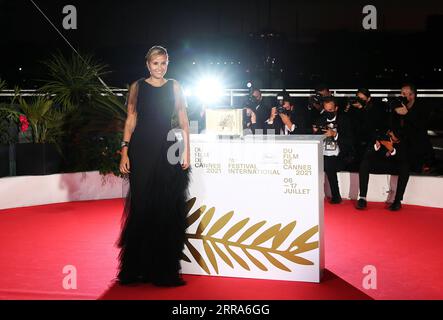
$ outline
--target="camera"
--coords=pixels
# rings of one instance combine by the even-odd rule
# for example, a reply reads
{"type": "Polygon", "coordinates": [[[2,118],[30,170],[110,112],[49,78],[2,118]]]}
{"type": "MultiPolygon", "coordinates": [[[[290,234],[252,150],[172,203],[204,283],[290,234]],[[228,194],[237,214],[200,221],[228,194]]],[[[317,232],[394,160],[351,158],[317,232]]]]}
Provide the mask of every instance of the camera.
{"type": "Polygon", "coordinates": [[[386,110],[387,112],[391,112],[398,108],[402,107],[403,106],[402,104],[406,105],[408,102],[407,98],[402,96],[397,96],[399,97],[392,97],[383,99],[383,103],[384,101],[386,105],[386,110]]]}
{"type": "Polygon", "coordinates": [[[276,108],[276,109],[279,114],[282,113],[286,113],[286,109],[281,105],[279,104],[276,108]]]}
{"type": "Polygon", "coordinates": [[[290,95],[284,91],[277,95],[277,101],[276,110],[278,114],[285,114],[289,115],[290,113],[291,112],[283,107],[284,103],[289,101],[292,105],[290,95]]]}
{"type": "Polygon", "coordinates": [[[335,129],[337,128],[337,124],[334,122],[327,123],[323,122],[318,122],[314,124],[313,123],[313,127],[317,129],[318,129],[318,133],[323,133],[323,131],[327,131],[329,129],[335,129]]]}
{"type": "Polygon", "coordinates": [[[323,96],[317,93],[316,94],[309,96],[308,101],[308,106],[307,106],[309,110],[315,110],[315,109],[320,111],[322,108],[322,106],[324,98],[323,96]]]}
{"type": "Polygon", "coordinates": [[[283,105],[279,105],[281,104],[277,105],[276,110],[278,114],[283,114],[290,115],[290,111],[283,107],[283,105]]]}
{"type": "Polygon", "coordinates": [[[317,93],[311,96],[310,97],[310,103],[321,104],[323,101],[323,96],[321,96],[321,95],[317,93]]]}
{"type": "Polygon", "coordinates": [[[349,97],[348,100],[349,105],[353,105],[358,103],[362,105],[364,108],[366,105],[366,101],[358,97],[349,97]]]}

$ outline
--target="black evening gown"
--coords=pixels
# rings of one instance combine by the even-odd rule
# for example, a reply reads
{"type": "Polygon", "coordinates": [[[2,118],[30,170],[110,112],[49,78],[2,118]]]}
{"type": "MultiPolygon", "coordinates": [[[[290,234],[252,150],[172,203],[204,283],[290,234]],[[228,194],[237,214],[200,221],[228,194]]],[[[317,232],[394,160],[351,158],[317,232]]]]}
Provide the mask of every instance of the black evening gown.
{"type": "Polygon", "coordinates": [[[168,133],[171,129],[172,118],[175,108],[175,100],[173,86],[173,80],[168,80],[162,87],[155,87],[147,83],[144,79],[140,79],[131,86],[129,99],[136,101],[137,123],[131,138],[128,153],[130,165],[129,183],[130,187],[126,200],[122,224],[122,229],[118,244],[121,249],[119,257],[119,271],[118,278],[120,283],[149,282],[159,285],[178,285],[183,284],[179,274],[181,257],[184,246],[186,226],[186,204],[189,179],[189,170],[183,170],[180,163],[170,164],[167,158],[168,147],[177,142],[167,140],[168,133]]]}

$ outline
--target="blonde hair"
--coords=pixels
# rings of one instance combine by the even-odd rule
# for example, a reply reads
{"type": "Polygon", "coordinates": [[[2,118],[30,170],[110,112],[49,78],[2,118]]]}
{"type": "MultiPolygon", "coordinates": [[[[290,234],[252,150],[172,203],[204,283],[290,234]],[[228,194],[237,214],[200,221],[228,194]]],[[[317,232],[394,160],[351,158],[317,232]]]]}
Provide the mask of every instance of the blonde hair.
{"type": "Polygon", "coordinates": [[[166,55],[164,56],[168,57],[167,49],[161,46],[152,46],[148,51],[145,57],[146,61],[146,62],[150,62],[154,57],[154,56],[161,55],[166,55]]]}

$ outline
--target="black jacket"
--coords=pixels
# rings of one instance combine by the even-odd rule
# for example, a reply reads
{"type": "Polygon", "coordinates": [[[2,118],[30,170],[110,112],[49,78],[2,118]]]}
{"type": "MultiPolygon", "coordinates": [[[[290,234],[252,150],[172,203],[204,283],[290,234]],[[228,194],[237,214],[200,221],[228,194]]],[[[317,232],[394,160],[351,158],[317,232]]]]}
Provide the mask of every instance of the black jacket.
{"type": "MultiPolygon", "coordinates": [[[[276,106],[275,105],[275,100],[270,97],[262,97],[262,100],[259,102],[254,106],[246,106],[248,107],[255,113],[256,117],[256,123],[250,127],[253,132],[255,133],[256,128],[257,129],[261,129],[261,130],[265,129],[266,126],[265,121],[269,118],[271,111],[272,107],[276,106]]],[[[246,118],[246,123],[250,122],[250,118],[246,118]]],[[[246,127],[249,127],[247,124],[246,127]]]]}
{"type": "Polygon", "coordinates": [[[423,163],[432,163],[435,155],[429,136],[427,134],[427,127],[429,118],[429,114],[424,105],[416,101],[413,106],[409,109],[407,114],[402,116],[393,112],[392,119],[392,126],[395,131],[397,131],[403,144],[410,154],[410,162],[413,169],[420,171],[423,163]]]}
{"type": "Polygon", "coordinates": [[[371,100],[364,108],[360,109],[351,106],[351,107],[347,113],[351,124],[351,128],[354,139],[354,145],[364,145],[373,144],[375,136],[378,130],[383,130],[387,129],[387,115],[384,111],[383,106],[379,103],[373,100],[371,100]]]}

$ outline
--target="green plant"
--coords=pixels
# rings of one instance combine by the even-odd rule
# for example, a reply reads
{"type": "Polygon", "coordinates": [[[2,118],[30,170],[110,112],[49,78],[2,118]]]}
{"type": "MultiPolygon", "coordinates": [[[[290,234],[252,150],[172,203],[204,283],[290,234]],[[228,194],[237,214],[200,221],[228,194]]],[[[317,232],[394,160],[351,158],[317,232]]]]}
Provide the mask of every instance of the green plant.
{"type": "Polygon", "coordinates": [[[111,173],[119,175],[118,166],[120,157],[117,152],[120,148],[121,134],[126,116],[126,110],[123,99],[114,95],[102,83],[99,78],[107,73],[106,66],[97,62],[90,56],[82,58],[74,54],[68,58],[58,54],[51,57],[45,64],[48,70],[48,78],[40,90],[43,94],[49,94],[54,103],[59,104],[65,115],[64,137],[63,141],[66,164],[65,171],[80,171],[99,170],[102,174],[111,173]]]}
{"type": "Polygon", "coordinates": [[[54,102],[45,96],[32,97],[28,103],[21,95],[18,99],[20,108],[26,116],[29,122],[31,129],[31,142],[36,143],[59,143],[60,139],[63,134],[64,119],[65,115],[63,111],[57,110],[54,106],[54,102]]]}
{"type": "Polygon", "coordinates": [[[69,110],[77,108],[81,105],[89,102],[92,97],[99,96],[103,91],[104,87],[98,78],[107,73],[105,65],[95,62],[91,56],[85,55],[83,58],[73,52],[69,59],[59,53],[54,55],[43,63],[47,68],[48,79],[44,80],[44,84],[40,90],[43,93],[50,93],[53,97],[54,102],[61,105],[64,109],[69,110]]]}
{"type": "Polygon", "coordinates": [[[18,114],[6,107],[0,106],[0,144],[7,144],[16,143],[18,138],[17,139],[18,131],[17,124],[19,120],[19,114],[18,114]]]}
{"type": "Polygon", "coordinates": [[[124,122],[126,117],[126,109],[123,102],[119,97],[113,96],[102,96],[93,98],[88,108],[80,107],[81,112],[75,113],[72,120],[76,125],[75,133],[72,136],[71,150],[78,150],[72,158],[76,162],[76,166],[81,165],[89,170],[99,170],[101,174],[105,174],[112,173],[117,176],[120,176],[119,167],[120,156],[119,152],[124,122]]]}
{"type": "MultiPolygon", "coordinates": [[[[25,131],[28,127],[24,125],[21,120],[21,116],[23,116],[20,111],[16,102],[18,95],[19,89],[15,87],[15,93],[9,101],[0,103],[0,144],[7,144],[16,143],[18,140],[19,128],[25,131]]],[[[6,82],[0,79],[0,92],[6,88],[6,82]]]]}
{"type": "Polygon", "coordinates": [[[6,87],[6,81],[5,81],[0,78],[0,92],[4,90],[6,87]]]}
{"type": "Polygon", "coordinates": [[[115,134],[101,135],[85,137],[82,141],[82,145],[81,152],[75,153],[73,164],[69,167],[74,171],[85,171],[98,170],[103,175],[109,174],[111,173],[117,176],[122,176],[119,170],[119,166],[120,156],[119,152],[122,135],[120,132],[115,134]]]}

